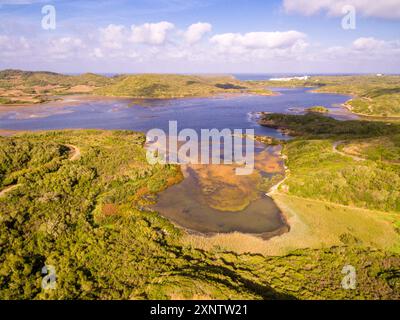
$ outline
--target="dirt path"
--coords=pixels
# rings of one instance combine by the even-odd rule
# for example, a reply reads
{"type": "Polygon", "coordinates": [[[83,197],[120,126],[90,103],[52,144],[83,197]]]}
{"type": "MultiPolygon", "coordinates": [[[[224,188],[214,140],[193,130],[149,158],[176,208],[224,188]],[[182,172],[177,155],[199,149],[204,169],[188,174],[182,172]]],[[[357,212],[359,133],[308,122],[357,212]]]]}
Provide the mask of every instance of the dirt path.
{"type": "Polygon", "coordinates": [[[338,150],[337,147],[341,144],[345,142],[343,141],[335,141],[333,144],[333,152],[337,153],[338,154],[343,156],[350,157],[354,160],[357,161],[367,161],[365,160],[367,159],[356,156],[348,154],[338,150]]]}
{"type": "Polygon", "coordinates": [[[0,192],[0,197],[3,197],[4,196],[9,192],[15,189],[21,185],[16,184],[18,185],[13,185],[8,187],[1,191],[0,192]]]}
{"type": "Polygon", "coordinates": [[[67,146],[70,150],[70,155],[69,159],[70,161],[74,161],[79,160],[81,156],[81,152],[79,148],[73,145],[66,144],[65,146],[67,146]]]}
{"type": "Polygon", "coordinates": [[[287,171],[285,174],[285,178],[278,183],[272,187],[271,188],[268,193],[266,193],[267,196],[272,198],[274,194],[279,193],[279,191],[278,191],[280,186],[288,179],[288,174],[287,171]]]}
{"type": "MultiPolygon", "coordinates": [[[[79,148],[73,145],[66,144],[65,146],[67,146],[70,150],[70,155],[69,159],[70,161],[74,161],[79,160],[81,156],[81,152],[79,148]]],[[[17,185],[12,185],[0,191],[0,197],[4,197],[7,193],[12,191],[20,186],[20,184],[15,184],[17,185]]]]}

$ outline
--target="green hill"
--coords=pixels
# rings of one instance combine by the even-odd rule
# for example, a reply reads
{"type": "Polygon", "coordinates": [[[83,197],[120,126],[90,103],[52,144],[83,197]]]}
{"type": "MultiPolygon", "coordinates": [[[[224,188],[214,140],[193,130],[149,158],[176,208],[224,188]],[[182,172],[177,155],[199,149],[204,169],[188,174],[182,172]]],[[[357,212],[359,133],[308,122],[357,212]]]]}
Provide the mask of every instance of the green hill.
{"type": "Polygon", "coordinates": [[[95,91],[98,95],[140,98],[173,98],[196,97],[210,96],[218,94],[231,93],[238,93],[271,94],[273,93],[258,86],[237,80],[232,77],[198,76],[190,75],[142,74],[144,75],[139,75],[121,76],[119,81],[95,91]]]}
{"type": "Polygon", "coordinates": [[[78,75],[67,75],[50,72],[35,72],[15,70],[4,70],[0,72],[0,104],[29,104],[46,102],[55,98],[53,97],[67,94],[92,93],[97,88],[110,84],[114,80],[103,76],[89,73],[78,75]]]}
{"type": "Polygon", "coordinates": [[[90,73],[79,75],[67,75],[50,72],[35,72],[15,70],[2,70],[0,74],[0,104],[29,104],[40,103],[56,99],[60,96],[70,94],[94,94],[102,96],[128,97],[135,98],[169,98],[202,97],[230,93],[245,93],[261,95],[272,95],[273,93],[260,84],[239,81],[229,76],[203,76],[155,74],[129,75],[120,75],[111,78],[90,73]]]}

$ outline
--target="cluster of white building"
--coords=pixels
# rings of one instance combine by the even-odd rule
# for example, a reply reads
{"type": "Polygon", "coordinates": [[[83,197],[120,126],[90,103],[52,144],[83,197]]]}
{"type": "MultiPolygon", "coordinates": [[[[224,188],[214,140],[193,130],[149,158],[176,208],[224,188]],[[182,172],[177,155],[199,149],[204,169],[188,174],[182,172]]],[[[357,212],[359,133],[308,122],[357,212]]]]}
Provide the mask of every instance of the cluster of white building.
{"type": "Polygon", "coordinates": [[[279,78],[271,78],[270,81],[286,81],[299,80],[304,81],[309,79],[311,77],[307,76],[302,76],[304,77],[295,77],[279,78]]]}

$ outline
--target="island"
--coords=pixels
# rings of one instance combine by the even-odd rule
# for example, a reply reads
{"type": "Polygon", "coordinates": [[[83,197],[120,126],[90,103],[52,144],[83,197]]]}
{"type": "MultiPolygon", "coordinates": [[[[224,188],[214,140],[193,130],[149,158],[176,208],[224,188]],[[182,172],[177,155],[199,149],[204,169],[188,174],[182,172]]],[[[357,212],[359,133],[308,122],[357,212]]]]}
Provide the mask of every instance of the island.
{"type": "Polygon", "coordinates": [[[323,114],[325,113],[329,113],[329,109],[323,106],[315,106],[313,107],[308,108],[307,107],[306,112],[315,113],[319,113],[323,114]]]}

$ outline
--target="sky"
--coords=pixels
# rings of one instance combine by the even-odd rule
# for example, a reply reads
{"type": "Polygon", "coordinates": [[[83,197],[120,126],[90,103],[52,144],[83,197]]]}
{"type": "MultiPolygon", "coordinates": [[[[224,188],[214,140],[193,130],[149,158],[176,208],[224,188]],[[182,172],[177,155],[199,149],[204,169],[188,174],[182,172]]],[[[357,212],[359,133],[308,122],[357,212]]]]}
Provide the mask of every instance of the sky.
{"type": "Polygon", "coordinates": [[[0,0],[0,69],[43,70],[68,73],[92,72],[101,73],[299,73],[303,74],[322,73],[400,73],[400,0],[191,0],[68,0],[0,0]]]}

